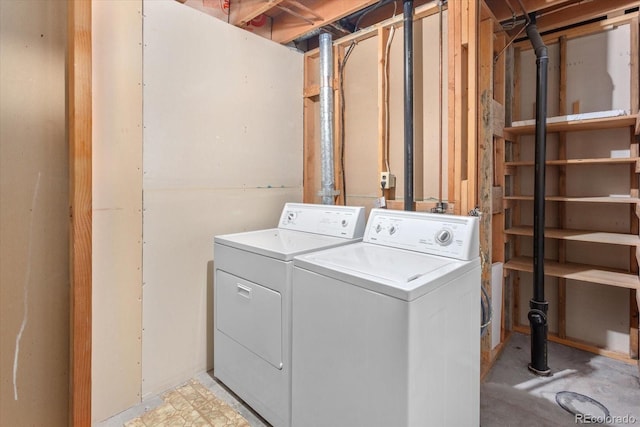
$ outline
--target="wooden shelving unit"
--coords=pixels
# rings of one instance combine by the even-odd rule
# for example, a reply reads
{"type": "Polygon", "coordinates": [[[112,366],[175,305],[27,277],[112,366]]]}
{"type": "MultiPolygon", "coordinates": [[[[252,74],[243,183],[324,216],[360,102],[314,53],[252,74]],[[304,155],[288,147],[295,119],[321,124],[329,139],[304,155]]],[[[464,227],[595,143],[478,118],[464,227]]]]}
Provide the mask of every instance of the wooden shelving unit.
{"type": "MultiPolygon", "coordinates": [[[[618,128],[622,128],[636,125],[637,115],[629,115],[590,119],[555,122],[547,123],[547,132],[551,133],[556,132],[569,132],[593,130],[600,130],[618,128]]],[[[524,125],[513,127],[505,127],[504,132],[512,136],[531,134],[535,133],[535,125],[524,125]]]]}
{"type": "MultiPolygon", "coordinates": [[[[640,212],[639,176],[640,172],[640,153],[637,136],[640,131],[640,119],[638,113],[638,64],[633,63],[631,75],[630,113],[620,116],[620,110],[580,114],[578,101],[573,103],[573,111],[565,111],[572,104],[567,101],[567,76],[573,69],[567,69],[567,36],[558,33],[559,69],[558,117],[547,118],[546,135],[554,134],[553,145],[547,147],[547,227],[544,232],[549,249],[544,262],[545,276],[556,278],[554,288],[557,292],[552,298],[557,309],[557,330],[550,332],[550,339],[578,348],[628,361],[637,360],[639,353],[637,292],[640,292],[639,262],[640,256],[639,218],[640,212]],[[572,318],[567,318],[571,295],[582,290],[580,283],[629,289],[629,306],[620,309],[629,311],[629,352],[625,353],[607,348],[598,342],[587,342],[582,338],[570,336],[572,318]],[[618,177],[630,176],[627,190],[619,185],[625,182],[616,181],[617,188],[609,192],[606,184],[597,185],[597,192],[590,192],[588,184],[576,186],[576,180],[592,173],[601,173],[603,164],[614,169],[618,177]],[[583,136],[595,144],[602,143],[607,149],[629,148],[628,157],[608,157],[570,146],[583,136]],[[596,260],[587,253],[594,244],[620,252],[628,248],[628,261],[614,263],[609,259],[596,260]],[[608,229],[609,222],[603,221],[589,213],[594,210],[620,216],[614,229],[608,229]],[[618,129],[628,129],[628,138],[622,133],[618,129]],[[581,136],[569,137],[574,132],[581,132],[581,136]],[[614,129],[618,132],[605,132],[614,129]]],[[[527,222],[524,209],[529,209],[533,196],[524,191],[523,179],[528,179],[534,165],[531,146],[534,142],[535,126],[530,121],[525,124],[505,127],[503,134],[506,147],[495,151],[496,161],[505,179],[505,190],[502,198],[505,211],[503,237],[505,244],[505,281],[512,289],[511,302],[511,330],[527,332],[529,326],[522,323],[525,308],[520,287],[521,275],[533,273],[533,259],[528,255],[534,228],[527,222]]],[[[511,120],[519,120],[521,104],[519,49],[530,49],[527,44],[516,45],[514,57],[511,120]]],[[[638,54],[637,18],[630,18],[632,57],[638,54]]]]}
{"type": "MultiPolygon", "coordinates": [[[[640,237],[636,235],[630,234],[602,232],[583,230],[562,229],[554,228],[548,228],[544,230],[546,238],[586,242],[609,244],[640,247],[640,237]]],[[[533,227],[529,226],[516,226],[505,230],[505,234],[525,236],[533,236],[533,227]]]]}
{"type": "MultiPolygon", "coordinates": [[[[557,196],[546,196],[545,201],[564,202],[589,203],[601,203],[624,204],[635,204],[640,203],[640,199],[635,197],[617,197],[605,196],[583,197],[557,196]]],[[[504,196],[504,200],[511,200],[532,201],[534,196],[527,195],[504,196]]]]}
{"type": "MultiPolygon", "coordinates": [[[[611,286],[622,287],[631,289],[640,290],[640,279],[638,275],[629,273],[611,268],[583,264],[571,263],[561,263],[549,260],[545,260],[545,274],[549,276],[575,280],[611,286]]],[[[533,259],[529,257],[515,257],[505,263],[504,267],[511,270],[529,272],[533,272],[533,259]]]]}
{"type": "MultiPolygon", "coordinates": [[[[581,230],[565,228],[566,205],[571,203],[629,205],[632,217],[631,224],[637,223],[635,212],[636,206],[640,206],[637,187],[637,174],[640,170],[640,159],[634,137],[638,115],[631,115],[568,121],[555,121],[547,125],[547,133],[557,133],[562,143],[558,158],[545,161],[547,167],[558,167],[561,179],[557,195],[546,195],[545,200],[557,205],[561,227],[545,228],[545,238],[559,241],[558,257],[554,259],[545,259],[545,276],[559,278],[559,304],[562,311],[566,309],[566,298],[565,281],[569,280],[630,289],[635,300],[635,292],[640,291],[640,278],[638,274],[637,260],[631,260],[632,265],[629,270],[624,270],[597,265],[571,262],[566,261],[565,241],[582,242],[629,247],[634,252],[640,248],[640,239],[633,225],[626,234],[602,230],[581,230]],[[567,166],[580,167],[589,165],[613,165],[627,168],[630,172],[630,185],[629,194],[619,195],[574,196],[563,194],[566,190],[567,166]],[[630,156],[625,158],[581,158],[569,159],[565,157],[567,140],[566,133],[576,131],[592,131],[621,128],[630,128],[630,156]]],[[[533,258],[520,255],[520,243],[518,238],[533,236],[533,226],[520,224],[520,202],[534,200],[532,195],[518,194],[521,187],[517,184],[512,186],[513,192],[504,196],[505,206],[514,209],[518,213],[512,216],[512,224],[505,224],[505,239],[511,241],[515,250],[512,257],[505,262],[504,268],[508,273],[533,272],[533,258]]],[[[519,159],[520,136],[533,134],[536,128],[532,124],[505,128],[505,139],[517,147],[512,151],[513,158],[504,161],[504,175],[517,179],[519,169],[534,166],[534,161],[519,159]]],[[[585,344],[582,340],[574,340],[566,336],[566,320],[563,313],[558,313],[561,318],[559,324],[561,329],[556,335],[563,343],[571,345],[575,342],[576,347],[602,353],[601,346],[585,344]]],[[[629,355],[616,354],[616,357],[629,360],[637,357],[637,341],[632,340],[629,355]]],[[[515,322],[514,331],[527,329],[515,322]]],[[[633,331],[634,311],[632,307],[630,317],[633,331]]],[[[531,143],[532,139],[528,138],[523,144],[531,143]]],[[[520,283],[517,277],[514,283],[520,283]]],[[[516,311],[514,318],[518,316],[516,311]]]]}

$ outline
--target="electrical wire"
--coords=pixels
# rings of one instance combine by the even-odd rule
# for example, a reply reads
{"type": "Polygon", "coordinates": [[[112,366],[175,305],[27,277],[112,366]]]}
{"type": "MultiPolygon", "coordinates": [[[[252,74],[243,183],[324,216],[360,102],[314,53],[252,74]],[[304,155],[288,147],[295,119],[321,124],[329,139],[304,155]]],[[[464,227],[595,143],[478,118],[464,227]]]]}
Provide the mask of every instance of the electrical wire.
{"type": "Polygon", "coordinates": [[[482,317],[481,324],[481,336],[484,336],[487,331],[488,327],[492,320],[492,314],[493,316],[491,300],[484,286],[481,285],[481,291],[482,295],[481,302],[481,313],[482,317]],[[482,301],[484,297],[484,302],[482,301]]]}
{"type": "Polygon", "coordinates": [[[345,157],[345,113],[346,105],[344,93],[344,70],[348,59],[356,44],[354,40],[347,49],[345,54],[342,60],[339,64],[339,92],[341,109],[340,120],[340,139],[341,141],[340,160],[342,171],[342,182],[343,204],[346,205],[347,194],[346,187],[345,157]]]}
{"type": "MultiPolygon", "coordinates": [[[[385,137],[383,142],[384,144],[384,160],[386,167],[386,171],[390,173],[391,171],[389,161],[390,132],[389,95],[390,90],[389,86],[388,63],[391,44],[395,33],[395,27],[391,26],[388,40],[386,45],[384,61],[384,85],[385,91],[384,95],[385,113],[385,137]]],[[[395,15],[395,9],[394,11],[394,17],[395,15]]]]}

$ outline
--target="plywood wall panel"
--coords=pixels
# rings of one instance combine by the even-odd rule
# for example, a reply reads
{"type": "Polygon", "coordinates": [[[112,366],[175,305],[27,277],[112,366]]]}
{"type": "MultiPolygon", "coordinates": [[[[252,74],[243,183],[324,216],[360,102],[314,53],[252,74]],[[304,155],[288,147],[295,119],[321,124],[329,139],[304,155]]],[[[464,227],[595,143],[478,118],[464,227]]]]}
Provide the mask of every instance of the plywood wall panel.
{"type": "Polygon", "coordinates": [[[122,411],[141,401],[142,267],[142,0],[121,2],[94,2],[92,10],[93,56],[93,286],[92,419],[97,422],[122,411]]]}
{"type": "Polygon", "coordinates": [[[274,226],[285,201],[300,201],[302,197],[302,98],[303,54],[228,25],[174,1],[144,1],[144,197],[142,387],[143,396],[154,394],[212,367],[211,291],[210,276],[214,235],[274,226]]]}
{"type": "Polygon", "coordinates": [[[66,1],[1,1],[0,7],[0,350],[0,426],[68,426],[69,386],[69,311],[68,162],[65,115],[66,1]]]}

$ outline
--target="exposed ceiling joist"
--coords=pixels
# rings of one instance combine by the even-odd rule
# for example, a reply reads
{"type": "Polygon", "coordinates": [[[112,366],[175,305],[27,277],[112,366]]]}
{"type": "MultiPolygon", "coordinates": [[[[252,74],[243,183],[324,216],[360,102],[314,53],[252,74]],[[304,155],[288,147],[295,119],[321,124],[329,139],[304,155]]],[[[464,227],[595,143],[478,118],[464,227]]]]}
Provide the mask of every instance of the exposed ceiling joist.
{"type": "MultiPolygon", "coordinates": [[[[503,21],[516,17],[523,15],[521,4],[528,13],[575,3],[585,3],[585,0],[486,0],[487,5],[489,6],[495,16],[499,21],[503,21]]],[[[603,9],[607,7],[608,0],[602,1],[596,1],[602,4],[603,9]]]]}
{"type": "Polygon", "coordinates": [[[552,13],[543,15],[537,19],[537,25],[539,30],[543,32],[564,27],[603,16],[614,14],[617,12],[640,6],[640,1],[636,0],[608,0],[606,1],[594,1],[578,3],[557,10],[552,13]]]}
{"type": "Polygon", "coordinates": [[[322,16],[321,20],[310,23],[291,15],[284,14],[273,20],[272,27],[272,40],[276,42],[285,44],[313,30],[324,26],[335,21],[352,14],[370,5],[375,4],[378,0],[335,0],[331,1],[321,0],[310,0],[305,2],[306,6],[314,11],[317,16],[322,16]]]}
{"type": "Polygon", "coordinates": [[[618,11],[640,6],[640,1],[636,0],[485,0],[497,20],[503,22],[513,18],[523,16],[523,6],[526,13],[539,12],[538,26],[541,31],[554,29],[602,16],[618,11]]]}
{"type": "Polygon", "coordinates": [[[260,15],[274,8],[285,0],[234,0],[230,2],[229,15],[229,23],[236,26],[243,26],[260,15]]]}

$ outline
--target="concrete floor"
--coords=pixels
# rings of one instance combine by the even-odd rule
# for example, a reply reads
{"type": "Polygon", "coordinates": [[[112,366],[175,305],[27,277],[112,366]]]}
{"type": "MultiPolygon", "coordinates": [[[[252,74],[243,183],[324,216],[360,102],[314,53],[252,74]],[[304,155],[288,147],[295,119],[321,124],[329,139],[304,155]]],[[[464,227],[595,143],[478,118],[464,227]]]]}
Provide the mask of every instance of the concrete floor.
{"type": "MultiPolygon", "coordinates": [[[[556,402],[556,392],[568,391],[586,395],[599,402],[607,408],[612,418],[606,425],[640,425],[640,383],[638,366],[586,352],[551,342],[548,343],[548,363],[553,375],[549,377],[537,377],[528,371],[527,366],[530,360],[530,348],[529,337],[521,334],[512,334],[502,353],[486,377],[481,389],[481,425],[485,427],[498,426],[531,426],[576,425],[575,417],[559,407],[556,402]]],[[[596,416],[604,414],[596,407],[576,402],[575,407],[583,412],[596,416]]]]}
{"type": "MultiPolygon", "coordinates": [[[[606,407],[612,418],[598,425],[640,425],[640,383],[638,366],[549,342],[548,347],[548,362],[553,376],[542,378],[531,374],[527,368],[530,356],[529,337],[521,334],[512,334],[503,351],[481,386],[481,427],[532,427],[569,426],[576,425],[576,418],[556,403],[556,393],[563,391],[574,392],[591,397],[606,407]]],[[[243,416],[252,427],[268,427],[268,424],[213,378],[211,373],[202,373],[194,378],[243,416]]],[[[157,396],[102,423],[97,424],[98,427],[118,427],[163,403],[157,396]]],[[[573,400],[574,407],[584,413],[599,416],[603,414],[598,408],[573,400]]]]}

